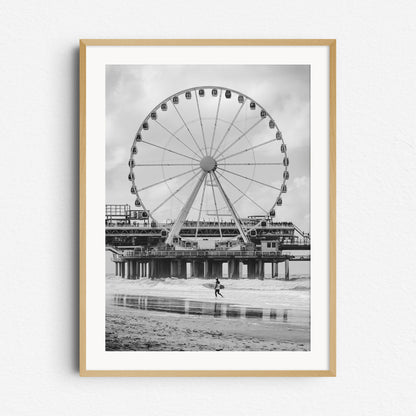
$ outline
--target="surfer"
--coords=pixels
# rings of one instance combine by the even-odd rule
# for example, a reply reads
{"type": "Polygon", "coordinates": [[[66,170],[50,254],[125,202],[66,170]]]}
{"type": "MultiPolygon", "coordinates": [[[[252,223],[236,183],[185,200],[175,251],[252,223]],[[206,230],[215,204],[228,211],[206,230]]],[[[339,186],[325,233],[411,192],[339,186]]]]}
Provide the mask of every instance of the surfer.
{"type": "Polygon", "coordinates": [[[221,286],[220,282],[218,278],[216,278],[215,289],[215,296],[216,298],[218,294],[219,295],[222,297],[224,296],[220,293],[221,286]]]}

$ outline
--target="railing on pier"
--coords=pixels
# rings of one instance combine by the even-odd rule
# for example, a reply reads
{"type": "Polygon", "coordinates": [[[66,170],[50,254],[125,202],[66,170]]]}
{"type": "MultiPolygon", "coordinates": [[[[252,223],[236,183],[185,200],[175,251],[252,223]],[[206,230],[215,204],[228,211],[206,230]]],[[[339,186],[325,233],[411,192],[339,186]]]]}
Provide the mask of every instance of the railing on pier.
{"type": "Polygon", "coordinates": [[[294,255],[290,253],[283,253],[275,251],[268,252],[264,252],[256,250],[178,250],[151,250],[149,251],[124,251],[122,255],[117,255],[118,259],[127,258],[139,258],[143,259],[164,258],[184,258],[200,259],[202,260],[208,258],[223,258],[266,259],[281,258],[283,257],[291,259],[307,260],[311,259],[309,255],[294,255]]]}

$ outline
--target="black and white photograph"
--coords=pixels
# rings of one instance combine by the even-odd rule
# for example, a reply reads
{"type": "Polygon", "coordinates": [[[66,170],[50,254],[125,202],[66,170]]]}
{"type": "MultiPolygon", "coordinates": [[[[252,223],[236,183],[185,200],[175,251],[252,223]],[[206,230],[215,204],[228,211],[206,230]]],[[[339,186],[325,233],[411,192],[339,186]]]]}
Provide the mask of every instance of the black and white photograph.
{"type": "Polygon", "coordinates": [[[105,68],[105,215],[105,305],[105,351],[311,351],[311,304],[310,165],[310,65],[116,65],[108,64],[105,68]]]}

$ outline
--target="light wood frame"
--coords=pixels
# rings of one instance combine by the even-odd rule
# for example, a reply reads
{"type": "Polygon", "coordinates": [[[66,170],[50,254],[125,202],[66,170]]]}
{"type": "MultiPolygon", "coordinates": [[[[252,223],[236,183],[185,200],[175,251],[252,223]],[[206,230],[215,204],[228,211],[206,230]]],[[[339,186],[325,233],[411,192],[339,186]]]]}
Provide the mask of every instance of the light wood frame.
{"type": "Polygon", "coordinates": [[[79,65],[80,91],[79,120],[80,126],[79,149],[79,215],[80,219],[79,228],[79,291],[80,300],[79,315],[79,355],[80,375],[91,377],[99,376],[124,377],[262,377],[334,377],[336,373],[336,40],[332,39],[80,39],[80,58],[79,65]],[[330,139],[329,178],[330,191],[329,200],[330,216],[329,220],[330,228],[329,268],[330,272],[329,281],[329,370],[268,370],[262,371],[228,370],[185,370],[156,370],[86,370],[86,363],[86,46],[142,46],[153,45],[176,46],[322,46],[329,46],[330,84],[330,101],[329,132],[330,139]]]}

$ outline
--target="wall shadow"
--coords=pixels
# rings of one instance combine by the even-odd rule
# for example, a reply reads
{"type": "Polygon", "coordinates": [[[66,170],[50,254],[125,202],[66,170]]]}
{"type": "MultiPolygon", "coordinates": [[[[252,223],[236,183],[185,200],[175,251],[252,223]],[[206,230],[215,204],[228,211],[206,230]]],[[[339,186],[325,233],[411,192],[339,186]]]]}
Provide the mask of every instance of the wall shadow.
{"type": "Polygon", "coordinates": [[[70,326],[71,330],[71,353],[70,360],[73,371],[79,373],[79,50],[77,46],[71,52],[71,68],[72,92],[69,97],[71,104],[71,110],[70,119],[74,125],[71,155],[71,171],[73,188],[71,189],[72,199],[71,210],[73,213],[76,226],[72,228],[71,238],[73,257],[72,263],[74,267],[72,275],[71,296],[71,310],[74,312],[69,316],[72,321],[70,326]]]}

